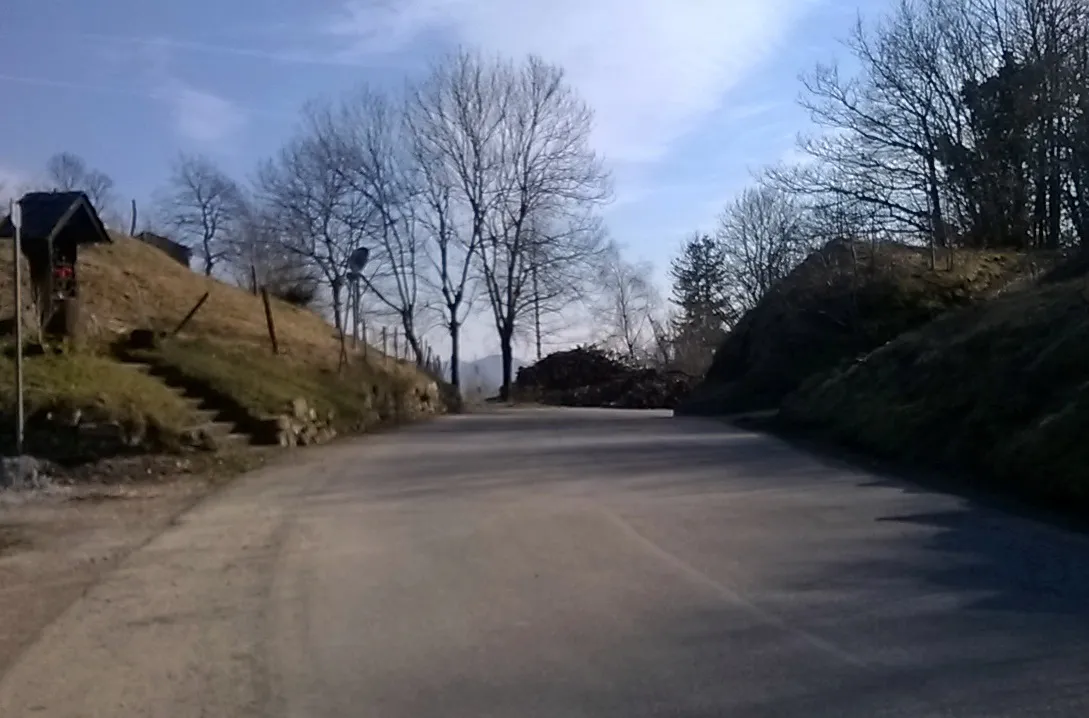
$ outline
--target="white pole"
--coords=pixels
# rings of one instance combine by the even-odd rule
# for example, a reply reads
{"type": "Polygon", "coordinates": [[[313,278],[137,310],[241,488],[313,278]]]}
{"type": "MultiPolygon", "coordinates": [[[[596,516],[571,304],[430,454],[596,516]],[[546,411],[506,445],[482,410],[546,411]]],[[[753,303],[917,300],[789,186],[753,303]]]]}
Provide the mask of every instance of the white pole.
{"type": "Polygon", "coordinates": [[[14,228],[13,256],[14,260],[14,290],[15,306],[14,315],[16,354],[16,455],[21,456],[23,452],[25,419],[24,414],[23,348],[22,303],[22,281],[21,252],[22,224],[21,209],[18,202],[12,200],[10,214],[14,228]]]}

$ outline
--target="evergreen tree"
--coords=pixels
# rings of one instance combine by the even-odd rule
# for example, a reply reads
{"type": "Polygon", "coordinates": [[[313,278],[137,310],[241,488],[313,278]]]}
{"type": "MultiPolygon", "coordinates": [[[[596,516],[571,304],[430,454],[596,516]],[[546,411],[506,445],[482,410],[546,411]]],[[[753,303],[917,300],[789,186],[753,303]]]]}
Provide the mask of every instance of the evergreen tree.
{"type": "Polygon", "coordinates": [[[694,373],[702,373],[709,364],[715,350],[736,318],[729,301],[730,291],[729,271],[723,246],[714,238],[707,234],[694,236],[686,242],[679,256],[672,261],[670,272],[672,280],[672,302],[681,309],[674,323],[674,357],[679,368],[694,373]]]}

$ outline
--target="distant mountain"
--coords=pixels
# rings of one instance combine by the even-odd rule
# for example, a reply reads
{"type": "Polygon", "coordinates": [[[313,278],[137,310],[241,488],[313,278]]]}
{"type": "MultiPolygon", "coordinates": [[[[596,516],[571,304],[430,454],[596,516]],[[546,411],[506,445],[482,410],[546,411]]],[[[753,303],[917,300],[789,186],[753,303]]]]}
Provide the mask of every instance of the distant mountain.
{"type": "MultiPolygon", "coordinates": [[[[489,396],[496,394],[502,383],[502,357],[498,355],[491,355],[469,362],[461,362],[460,367],[460,376],[463,394],[483,393],[489,396]]],[[[512,379],[516,377],[518,369],[529,363],[514,357],[512,361],[512,379]]]]}

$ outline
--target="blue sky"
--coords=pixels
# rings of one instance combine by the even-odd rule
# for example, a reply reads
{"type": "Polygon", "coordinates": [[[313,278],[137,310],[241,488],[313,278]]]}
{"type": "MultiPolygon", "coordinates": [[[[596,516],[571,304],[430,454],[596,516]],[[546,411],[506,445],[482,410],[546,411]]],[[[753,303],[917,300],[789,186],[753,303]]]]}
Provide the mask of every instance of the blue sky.
{"type": "Polygon", "coordinates": [[[430,57],[459,42],[518,56],[531,51],[565,67],[573,84],[598,113],[594,141],[614,169],[617,199],[606,215],[612,234],[635,258],[653,261],[663,278],[670,257],[687,234],[711,226],[722,205],[748,182],[750,170],[791,155],[795,135],[808,121],[796,102],[799,72],[844,53],[838,45],[859,9],[868,17],[882,10],[885,0],[263,0],[4,0],[0,23],[0,183],[12,187],[35,178],[51,153],[73,150],[115,178],[119,196],[146,203],[165,179],[171,161],[180,151],[207,153],[232,175],[244,180],[260,159],[273,153],[290,133],[303,103],[316,96],[334,95],[363,83],[394,85],[422,69],[430,57]]]}

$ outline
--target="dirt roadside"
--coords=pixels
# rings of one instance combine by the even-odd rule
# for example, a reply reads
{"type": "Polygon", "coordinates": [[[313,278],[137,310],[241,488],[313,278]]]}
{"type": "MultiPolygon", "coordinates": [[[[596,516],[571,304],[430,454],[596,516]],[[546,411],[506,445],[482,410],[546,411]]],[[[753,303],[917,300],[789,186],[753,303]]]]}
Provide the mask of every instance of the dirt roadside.
{"type": "Polygon", "coordinates": [[[67,477],[67,482],[40,492],[0,492],[0,675],[4,674],[45,628],[129,554],[165,530],[179,516],[233,477],[264,464],[267,457],[259,451],[225,461],[214,459],[192,462],[133,462],[98,467],[97,481],[92,480],[93,469],[85,469],[82,477],[67,477]]]}

